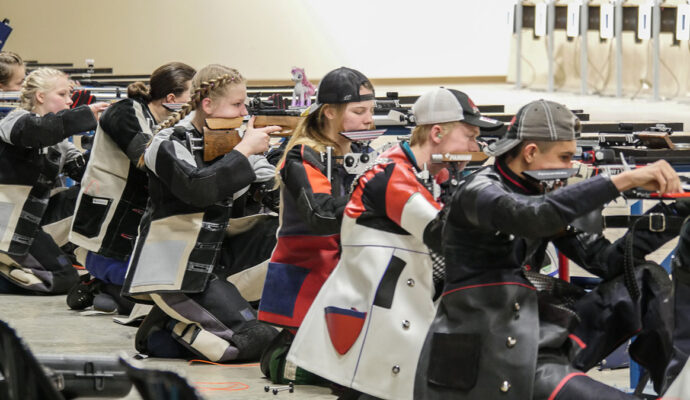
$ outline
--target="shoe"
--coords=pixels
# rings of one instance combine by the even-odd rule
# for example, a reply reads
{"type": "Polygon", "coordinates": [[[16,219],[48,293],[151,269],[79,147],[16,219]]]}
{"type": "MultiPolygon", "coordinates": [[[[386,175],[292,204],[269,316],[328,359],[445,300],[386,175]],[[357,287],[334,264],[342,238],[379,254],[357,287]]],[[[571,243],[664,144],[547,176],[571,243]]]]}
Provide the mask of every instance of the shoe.
{"type": "Polygon", "coordinates": [[[66,300],[68,306],[74,310],[82,310],[93,305],[95,295],[94,294],[99,284],[98,280],[87,274],[80,277],[80,280],[68,292],[66,300]]]}

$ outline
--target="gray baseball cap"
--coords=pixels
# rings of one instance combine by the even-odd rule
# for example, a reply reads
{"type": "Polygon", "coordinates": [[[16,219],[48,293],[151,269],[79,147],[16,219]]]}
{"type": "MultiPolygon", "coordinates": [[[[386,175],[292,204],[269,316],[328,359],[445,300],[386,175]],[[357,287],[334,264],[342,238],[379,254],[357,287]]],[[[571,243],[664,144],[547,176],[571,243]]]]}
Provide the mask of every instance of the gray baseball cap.
{"type": "Polygon", "coordinates": [[[426,125],[460,121],[480,128],[486,130],[493,130],[502,127],[503,123],[494,119],[488,118],[481,115],[478,108],[466,94],[458,90],[442,88],[438,88],[426,93],[419,97],[412,107],[412,112],[414,116],[416,125],[426,125]]]}
{"type": "Polygon", "coordinates": [[[530,103],[520,108],[511,122],[504,137],[486,147],[484,151],[487,155],[497,157],[507,152],[525,140],[548,141],[564,141],[575,140],[580,136],[581,128],[580,120],[564,105],[541,99],[530,103]]]}

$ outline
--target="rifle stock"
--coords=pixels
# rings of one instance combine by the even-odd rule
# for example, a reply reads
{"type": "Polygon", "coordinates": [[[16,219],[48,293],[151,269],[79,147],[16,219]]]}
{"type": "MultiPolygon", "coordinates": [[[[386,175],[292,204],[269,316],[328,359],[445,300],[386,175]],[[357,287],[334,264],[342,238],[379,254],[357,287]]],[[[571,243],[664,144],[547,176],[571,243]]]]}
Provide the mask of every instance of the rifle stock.
{"type": "Polygon", "coordinates": [[[237,129],[242,125],[243,121],[242,117],[237,118],[208,118],[205,122],[203,144],[203,157],[204,161],[210,161],[233,150],[236,145],[242,140],[237,129]]]}
{"type": "Polygon", "coordinates": [[[637,135],[639,139],[643,145],[650,149],[667,149],[674,150],[675,146],[667,132],[642,132],[637,135]]]}
{"type": "Polygon", "coordinates": [[[204,127],[203,149],[204,153],[203,157],[204,161],[210,161],[218,157],[228,153],[234,149],[234,148],[242,139],[236,129],[226,130],[212,130],[204,127]]]}
{"type": "Polygon", "coordinates": [[[282,127],[281,131],[271,133],[271,136],[282,137],[286,137],[291,136],[293,131],[304,117],[289,115],[255,115],[254,127],[259,128],[269,126],[278,126],[282,127]]]}
{"type": "Polygon", "coordinates": [[[238,128],[242,125],[243,121],[243,117],[239,117],[235,118],[207,118],[205,122],[207,127],[212,130],[229,130],[238,128]]]}
{"type": "MultiPolygon", "coordinates": [[[[205,122],[203,143],[204,161],[210,161],[233,150],[236,145],[242,140],[237,129],[242,125],[243,121],[242,116],[237,118],[208,118],[205,122]]],[[[256,115],[254,123],[254,127],[258,128],[275,125],[284,128],[280,131],[269,134],[278,137],[287,137],[291,136],[294,129],[303,117],[288,115],[256,115]]]]}

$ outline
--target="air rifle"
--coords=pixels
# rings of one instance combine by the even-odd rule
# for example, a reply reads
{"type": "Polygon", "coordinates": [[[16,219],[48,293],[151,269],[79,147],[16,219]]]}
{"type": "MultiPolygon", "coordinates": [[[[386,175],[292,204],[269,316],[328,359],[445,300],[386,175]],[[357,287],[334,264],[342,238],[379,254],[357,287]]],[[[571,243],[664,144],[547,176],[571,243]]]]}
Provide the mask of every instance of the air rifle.
{"type": "Polygon", "coordinates": [[[666,160],[670,163],[690,163],[690,149],[680,143],[676,144],[672,139],[672,129],[661,124],[655,126],[639,132],[633,132],[632,127],[621,124],[618,132],[601,132],[593,134],[582,134],[578,141],[578,146],[581,152],[582,162],[598,165],[613,164],[621,154],[629,158],[632,163],[639,164],[644,164],[662,159],[666,160]]]}
{"type": "Polygon", "coordinates": [[[304,110],[300,109],[289,109],[284,107],[287,105],[276,96],[271,96],[275,100],[267,101],[262,101],[258,95],[250,100],[247,107],[250,115],[255,116],[254,126],[258,128],[269,126],[279,126],[283,128],[282,130],[271,134],[271,136],[282,137],[288,137],[292,135],[292,132],[303,118],[302,114],[304,110]]]}
{"type": "Polygon", "coordinates": [[[569,179],[577,175],[580,170],[577,168],[566,168],[564,169],[555,169],[539,170],[523,171],[523,175],[530,181],[534,183],[541,188],[542,192],[546,193],[566,185],[569,179]]]}
{"type": "MultiPolygon", "coordinates": [[[[371,142],[385,133],[385,129],[379,129],[375,130],[354,131],[346,132],[339,133],[346,137],[352,142],[360,144],[361,152],[356,152],[348,153],[343,156],[343,165],[348,174],[359,175],[363,173],[374,165],[379,154],[378,152],[370,148],[369,145],[371,142]],[[363,151],[367,149],[373,150],[369,152],[363,151]]],[[[340,157],[331,157],[332,161],[340,157]]]]}
{"type": "Polygon", "coordinates": [[[426,168],[418,174],[418,177],[427,188],[434,198],[443,202],[450,197],[458,187],[462,179],[464,169],[459,168],[459,163],[482,162],[489,158],[484,152],[465,152],[461,153],[431,154],[431,164],[447,164],[448,175],[448,179],[440,183],[436,182],[435,178],[426,168]]]}
{"type": "MultiPolygon", "coordinates": [[[[231,151],[242,139],[238,130],[244,122],[243,116],[236,118],[209,118],[205,120],[205,125],[203,131],[203,138],[195,138],[188,134],[187,141],[191,150],[201,150],[205,153],[203,157],[204,161],[210,161],[231,151]]],[[[253,125],[258,128],[275,125],[283,127],[281,131],[271,133],[270,136],[281,137],[289,137],[299,121],[301,117],[297,116],[275,115],[257,115],[253,125]]]]}

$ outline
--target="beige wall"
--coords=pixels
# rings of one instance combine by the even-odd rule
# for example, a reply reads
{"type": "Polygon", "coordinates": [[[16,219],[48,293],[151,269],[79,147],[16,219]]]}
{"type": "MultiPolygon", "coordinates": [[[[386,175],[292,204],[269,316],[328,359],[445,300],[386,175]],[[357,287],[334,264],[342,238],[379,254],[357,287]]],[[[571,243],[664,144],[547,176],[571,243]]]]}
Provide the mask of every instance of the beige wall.
{"type": "Polygon", "coordinates": [[[251,80],[288,80],[291,66],[303,66],[310,77],[318,78],[330,69],[343,65],[357,68],[372,78],[499,76],[507,74],[510,35],[505,21],[509,0],[336,0],[1,0],[0,17],[9,18],[14,29],[5,47],[29,59],[45,62],[71,62],[82,68],[85,58],[94,58],[98,67],[113,67],[117,74],[148,73],[163,63],[174,60],[186,62],[195,67],[216,62],[236,67],[251,80]]]}

